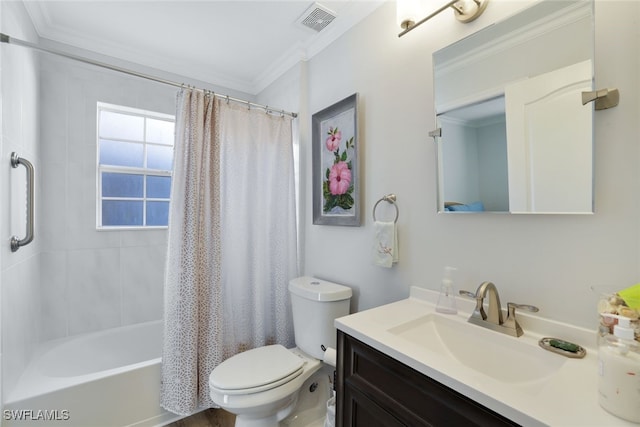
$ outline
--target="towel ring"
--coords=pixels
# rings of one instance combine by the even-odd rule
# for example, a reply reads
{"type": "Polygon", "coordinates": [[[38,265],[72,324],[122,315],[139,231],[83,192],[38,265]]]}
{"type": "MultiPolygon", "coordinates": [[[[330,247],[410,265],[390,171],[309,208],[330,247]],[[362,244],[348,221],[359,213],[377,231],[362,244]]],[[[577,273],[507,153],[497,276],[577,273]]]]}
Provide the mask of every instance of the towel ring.
{"type": "Polygon", "coordinates": [[[395,202],[396,200],[396,195],[394,194],[390,194],[383,196],[381,199],[376,202],[373,208],[373,220],[376,221],[376,216],[375,212],[377,207],[380,202],[385,201],[391,204],[395,207],[396,213],[395,220],[394,218],[394,223],[396,223],[398,219],[399,215],[399,209],[395,202]]]}

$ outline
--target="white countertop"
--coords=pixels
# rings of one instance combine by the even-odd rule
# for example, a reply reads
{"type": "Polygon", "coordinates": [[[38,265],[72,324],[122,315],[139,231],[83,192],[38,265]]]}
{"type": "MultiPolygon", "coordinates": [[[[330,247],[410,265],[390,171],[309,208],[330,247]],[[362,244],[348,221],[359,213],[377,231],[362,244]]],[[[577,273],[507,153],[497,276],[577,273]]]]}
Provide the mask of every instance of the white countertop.
{"type": "MultiPolygon", "coordinates": [[[[452,356],[448,357],[432,352],[422,344],[413,343],[388,331],[397,326],[435,312],[436,292],[412,286],[410,298],[336,319],[335,324],[338,329],[514,421],[524,426],[582,427],[591,426],[606,427],[639,425],[617,418],[601,408],[598,402],[597,383],[598,379],[596,337],[596,332],[519,312],[517,317],[525,334],[519,338],[507,337],[531,345],[531,352],[540,351],[564,359],[561,369],[549,376],[523,384],[500,381],[464,366],[452,356]],[[572,359],[546,352],[536,344],[541,337],[555,337],[579,344],[587,350],[587,355],[582,359],[572,359]]],[[[440,316],[450,316],[465,323],[474,307],[475,301],[458,298],[458,315],[436,314],[440,316]]]]}

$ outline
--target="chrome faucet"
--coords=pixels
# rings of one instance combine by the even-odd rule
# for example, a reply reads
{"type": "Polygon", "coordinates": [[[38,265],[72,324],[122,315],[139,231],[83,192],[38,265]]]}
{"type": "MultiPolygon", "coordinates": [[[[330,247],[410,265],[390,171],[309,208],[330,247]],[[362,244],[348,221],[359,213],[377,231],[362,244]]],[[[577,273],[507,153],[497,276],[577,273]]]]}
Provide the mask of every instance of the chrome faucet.
{"type": "Polygon", "coordinates": [[[496,286],[492,282],[484,281],[478,288],[475,294],[468,291],[461,290],[460,294],[476,299],[476,306],[468,322],[513,336],[518,337],[522,335],[523,331],[516,318],[515,309],[522,309],[534,312],[540,311],[537,307],[530,305],[510,303],[507,304],[508,310],[507,319],[503,321],[503,314],[498,291],[496,286]],[[484,310],[484,299],[488,297],[488,311],[484,310]]]}

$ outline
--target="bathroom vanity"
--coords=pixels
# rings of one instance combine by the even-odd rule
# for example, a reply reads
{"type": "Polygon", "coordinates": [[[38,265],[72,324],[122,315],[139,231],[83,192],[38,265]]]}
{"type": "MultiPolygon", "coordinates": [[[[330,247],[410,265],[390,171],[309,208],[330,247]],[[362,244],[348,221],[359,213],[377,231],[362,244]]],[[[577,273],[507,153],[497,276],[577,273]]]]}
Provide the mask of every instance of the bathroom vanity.
{"type": "Polygon", "coordinates": [[[474,308],[474,301],[458,300],[459,314],[450,315],[434,312],[438,293],[413,286],[410,298],[337,319],[338,339],[337,404],[336,425],[344,427],[355,426],[507,426],[512,425],[535,426],[638,426],[611,415],[599,406],[597,398],[597,356],[595,331],[564,324],[526,313],[518,313],[518,320],[525,334],[517,338],[466,322],[474,308]],[[541,349],[537,341],[544,337],[556,337],[579,344],[588,350],[584,359],[572,359],[541,349]]]}
{"type": "Polygon", "coordinates": [[[381,427],[402,426],[516,426],[517,424],[444,385],[413,369],[343,332],[338,331],[338,345],[341,368],[338,375],[338,396],[342,396],[339,403],[338,416],[343,426],[381,427]]]}

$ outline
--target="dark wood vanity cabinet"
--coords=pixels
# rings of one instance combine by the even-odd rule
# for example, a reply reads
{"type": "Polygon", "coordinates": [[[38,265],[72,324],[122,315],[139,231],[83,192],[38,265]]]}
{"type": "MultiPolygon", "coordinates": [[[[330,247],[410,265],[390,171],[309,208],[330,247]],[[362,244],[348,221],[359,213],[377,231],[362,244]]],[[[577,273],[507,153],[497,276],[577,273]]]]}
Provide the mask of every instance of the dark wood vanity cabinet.
{"type": "Polygon", "coordinates": [[[338,332],[338,354],[336,390],[337,394],[336,425],[342,427],[444,426],[448,427],[455,426],[514,426],[518,425],[461,394],[384,354],[339,330],[338,332]]]}

